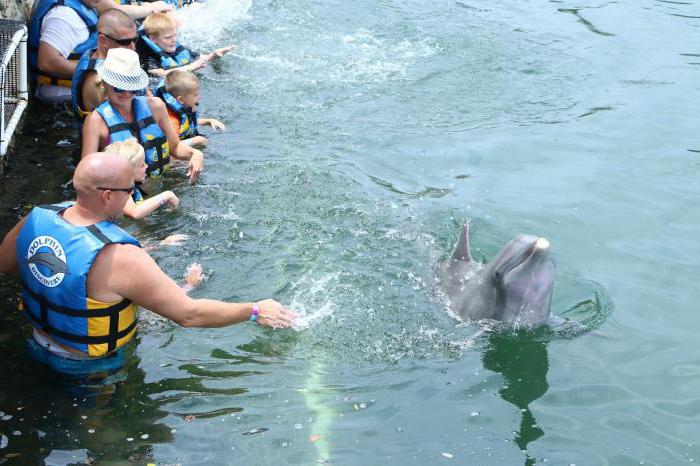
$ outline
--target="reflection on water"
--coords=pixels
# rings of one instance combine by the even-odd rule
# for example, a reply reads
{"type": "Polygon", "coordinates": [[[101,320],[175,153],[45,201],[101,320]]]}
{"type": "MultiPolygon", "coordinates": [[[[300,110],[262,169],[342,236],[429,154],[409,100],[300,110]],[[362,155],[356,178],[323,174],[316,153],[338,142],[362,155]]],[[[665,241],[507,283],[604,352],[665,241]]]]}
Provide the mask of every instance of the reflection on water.
{"type": "Polygon", "coordinates": [[[3,356],[2,414],[0,424],[0,432],[8,435],[8,442],[3,448],[2,457],[13,460],[20,464],[69,464],[96,461],[125,461],[149,457],[152,444],[172,441],[171,429],[161,422],[165,414],[149,397],[149,384],[144,384],[144,371],[138,368],[140,360],[133,352],[134,344],[128,348],[126,365],[118,371],[108,374],[94,374],[89,377],[62,376],[30,359],[21,343],[27,336],[19,324],[22,318],[16,314],[3,317],[2,342],[0,346],[3,356]]]}
{"type": "Polygon", "coordinates": [[[514,405],[520,410],[521,416],[520,424],[514,440],[522,452],[526,452],[525,466],[534,465],[537,459],[531,457],[528,451],[528,445],[545,435],[544,431],[539,426],[529,406],[545,394],[549,387],[547,380],[547,374],[549,366],[547,348],[547,342],[527,332],[518,333],[493,333],[489,335],[487,347],[483,355],[483,364],[485,368],[501,374],[505,380],[503,386],[499,391],[499,395],[506,401],[514,405]]]}

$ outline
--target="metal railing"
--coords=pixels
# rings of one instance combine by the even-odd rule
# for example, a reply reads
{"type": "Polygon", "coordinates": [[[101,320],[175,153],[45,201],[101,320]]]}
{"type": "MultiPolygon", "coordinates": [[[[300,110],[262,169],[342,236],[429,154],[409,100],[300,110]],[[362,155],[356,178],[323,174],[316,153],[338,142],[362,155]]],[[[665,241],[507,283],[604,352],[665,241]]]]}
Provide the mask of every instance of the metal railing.
{"type": "Polygon", "coordinates": [[[15,131],[28,102],[27,57],[27,28],[23,22],[10,20],[0,20],[0,58],[2,59],[0,73],[0,86],[2,90],[0,94],[0,164],[4,163],[4,159],[15,131]]]}

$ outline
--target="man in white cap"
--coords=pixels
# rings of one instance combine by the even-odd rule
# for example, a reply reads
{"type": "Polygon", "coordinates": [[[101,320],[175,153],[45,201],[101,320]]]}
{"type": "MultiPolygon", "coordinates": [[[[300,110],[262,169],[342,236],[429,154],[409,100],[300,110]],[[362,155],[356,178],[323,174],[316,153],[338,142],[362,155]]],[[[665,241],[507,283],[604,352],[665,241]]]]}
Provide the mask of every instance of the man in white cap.
{"type": "Polygon", "coordinates": [[[203,168],[204,158],[203,153],[182,143],[170,122],[165,104],[157,97],[136,96],[147,87],[150,79],[140,66],[138,54],[132,50],[123,48],[116,48],[108,51],[105,60],[96,66],[97,73],[102,79],[108,100],[98,106],[86,119],[83,127],[81,157],[103,149],[109,144],[135,137],[145,149],[146,161],[148,165],[147,176],[151,177],[161,175],[168,164],[171,156],[176,159],[189,161],[188,172],[191,182],[196,181],[203,168]]]}
{"type": "Polygon", "coordinates": [[[33,336],[28,343],[30,355],[60,372],[78,374],[119,368],[124,362],[124,345],[132,339],[136,331],[138,306],[142,306],[185,327],[222,327],[253,320],[264,326],[279,328],[292,326],[297,315],[272,299],[246,303],[230,303],[209,299],[193,299],[160,269],[134,238],[113,223],[122,216],[124,206],[134,188],[133,172],[126,158],[116,154],[96,153],[84,157],[76,168],[73,179],[78,201],[36,207],[6,235],[0,247],[0,273],[20,274],[24,312],[33,326],[33,336]]]}

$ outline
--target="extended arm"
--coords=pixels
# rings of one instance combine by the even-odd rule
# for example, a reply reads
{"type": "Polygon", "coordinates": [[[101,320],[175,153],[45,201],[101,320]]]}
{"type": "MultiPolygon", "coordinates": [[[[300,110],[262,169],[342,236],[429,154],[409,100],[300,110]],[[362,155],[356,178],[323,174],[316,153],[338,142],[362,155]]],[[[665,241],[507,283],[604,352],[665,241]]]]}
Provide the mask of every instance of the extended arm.
{"type": "Polygon", "coordinates": [[[0,273],[12,273],[16,274],[18,270],[16,251],[16,239],[26,219],[22,218],[5,236],[2,243],[0,245],[0,273]]]}
{"type": "Polygon", "coordinates": [[[188,174],[190,177],[190,182],[196,181],[202,171],[204,163],[204,156],[201,151],[180,143],[179,137],[169,120],[165,104],[158,98],[152,97],[148,99],[154,119],[166,135],[170,146],[170,153],[173,158],[189,161],[188,168],[188,174]]]}
{"type": "Polygon", "coordinates": [[[172,208],[176,208],[179,204],[179,200],[175,194],[171,191],[164,191],[137,204],[132,198],[128,199],[123,211],[126,216],[135,219],[142,219],[149,215],[162,206],[169,204],[172,208]]]}
{"type": "Polygon", "coordinates": [[[103,122],[102,118],[98,113],[93,111],[86,119],[82,131],[82,141],[81,158],[82,158],[89,154],[96,152],[100,149],[100,138],[101,140],[103,130],[107,130],[103,122]]]}
{"type": "Polygon", "coordinates": [[[137,5],[115,5],[114,1],[110,0],[101,0],[97,7],[98,11],[102,13],[108,9],[116,8],[124,12],[135,19],[140,19],[144,18],[150,14],[156,12],[166,12],[174,10],[172,6],[163,1],[159,1],[137,5]]]}
{"type": "Polygon", "coordinates": [[[188,64],[166,70],[162,68],[149,68],[148,72],[154,76],[161,78],[164,78],[169,73],[174,70],[180,70],[193,72],[200,69],[204,68],[208,64],[213,55],[209,54],[201,56],[195,60],[188,64]]]}
{"type": "Polygon", "coordinates": [[[212,118],[199,118],[198,123],[201,125],[207,125],[211,126],[212,129],[216,131],[223,131],[226,129],[225,124],[220,121],[216,119],[212,118]]]}
{"type": "Polygon", "coordinates": [[[81,90],[80,90],[82,99],[83,111],[91,111],[99,105],[105,98],[104,90],[102,88],[100,84],[101,80],[96,72],[90,72],[84,79],[81,90]]]}
{"type": "MultiPolygon", "coordinates": [[[[146,252],[132,245],[113,245],[107,280],[112,291],[120,296],[126,297],[141,306],[167,318],[184,327],[222,327],[247,321],[251,315],[253,303],[231,303],[208,299],[191,299],[185,291],[163,272],[146,252]],[[138,269],[138,274],[131,273],[138,269]]],[[[274,300],[264,300],[259,303],[260,311],[258,322],[262,325],[273,327],[287,327],[292,325],[296,315],[274,300]]]]}

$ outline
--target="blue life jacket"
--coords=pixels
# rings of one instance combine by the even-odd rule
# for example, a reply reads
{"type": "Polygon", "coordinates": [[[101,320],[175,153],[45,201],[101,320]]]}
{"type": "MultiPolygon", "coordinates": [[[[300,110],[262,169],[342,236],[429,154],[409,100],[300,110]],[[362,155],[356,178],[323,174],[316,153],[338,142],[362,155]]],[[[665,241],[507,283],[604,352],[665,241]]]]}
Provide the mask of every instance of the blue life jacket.
{"type": "Polygon", "coordinates": [[[170,160],[169,144],[165,134],[155,121],[146,96],[134,96],[132,103],[134,121],[128,124],[123,118],[111,105],[108,100],[99,105],[95,110],[100,114],[108,128],[110,135],[110,143],[121,141],[135,137],[144,148],[145,152],[145,161],[148,165],[147,176],[151,177],[161,175],[170,160]]]}
{"type": "Polygon", "coordinates": [[[75,226],[66,221],[61,215],[72,203],[36,207],[31,211],[17,237],[16,250],[21,281],[24,310],[34,326],[44,331],[59,343],[92,356],[104,356],[128,342],[135,333],[138,306],[127,299],[114,303],[104,303],[88,298],[86,288],[88,273],[95,259],[104,246],[113,243],[140,245],[138,241],[114,224],[106,221],[91,226],[75,226]]]}
{"type": "Polygon", "coordinates": [[[176,68],[190,63],[193,59],[192,52],[180,44],[177,44],[175,51],[171,53],[165,51],[148,37],[145,33],[141,33],[141,38],[143,41],[152,51],[160,56],[161,64],[161,68],[165,70],[176,68]]]}
{"type": "Polygon", "coordinates": [[[137,185],[136,183],[134,190],[132,194],[132,198],[135,203],[138,204],[144,201],[146,196],[147,196],[146,192],[142,190],[138,183],[137,185]]]}
{"type": "Polygon", "coordinates": [[[64,6],[69,7],[77,13],[88,28],[89,36],[85,41],[77,46],[66,59],[76,61],[87,51],[97,47],[97,41],[98,35],[97,30],[98,14],[95,9],[86,7],[80,0],[40,0],[30,20],[28,38],[28,45],[29,67],[32,73],[32,84],[54,85],[71,88],[71,78],[58,78],[45,73],[40,70],[38,64],[38,53],[39,49],[42,23],[44,18],[49,11],[56,6],[64,6]]]}
{"type": "Polygon", "coordinates": [[[92,56],[96,51],[96,49],[91,49],[83,54],[77,64],[72,80],[71,91],[72,97],[71,104],[71,108],[74,114],[79,120],[81,123],[91,112],[85,110],[82,100],[82,86],[87,73],[96,69],[97,64],[103,61],[103,59],[93,59],[92,56]]]}
{"type": "Polygon", "coordinates": [[[162,81],[160,86],[158,86],[155,91],[156,96],[162,99],[165,103],[168,110],[174,113],[180,118],[179,137],[180,140],[188,139],[199,135],[198,128],[198,113],[180,103],[173,95],[167,92],[164,84],[162,81]]]}

